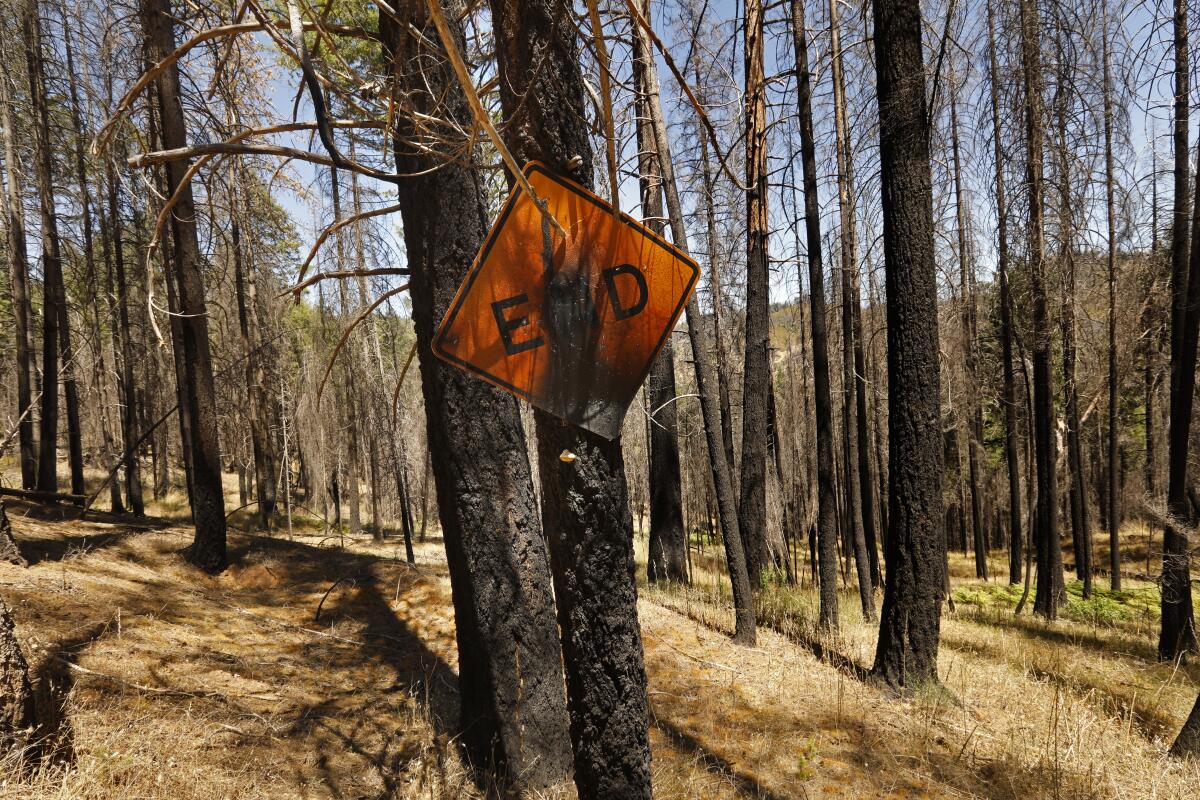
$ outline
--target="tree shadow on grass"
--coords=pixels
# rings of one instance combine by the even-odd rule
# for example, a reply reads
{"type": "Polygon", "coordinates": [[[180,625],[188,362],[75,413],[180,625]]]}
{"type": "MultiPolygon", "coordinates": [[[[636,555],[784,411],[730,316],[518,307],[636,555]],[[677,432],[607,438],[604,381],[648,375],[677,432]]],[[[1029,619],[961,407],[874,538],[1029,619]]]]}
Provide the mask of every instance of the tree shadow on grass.
{"type": "MultiPolygon", "coordinates": [[[[264,555],[283,584],[321,597],[319,622],[316,602],[303,625],[315,632],[338,629],[344,622],[353,627],[355,644],[344,642],[308,649],[307,659],[352,675],[380,667],[387,668],[389,685],[327,691],[322,699],[292,709],[283,736],[336,744],[338,748],[321,747],[315,763],[323,786],[336,797],[392,797],[402,788],[402,783],[418,770],[426,780],[452,784],[465,769],[454,770],[445,761],[447,752],[456,752],[459,696],[457,674],[393,609],[385,592],[403,595],[420,581],[420,573],[398,561],[393,564],[402,570],[398,579],[382,576],[380,566],[393,560],[347,550],[323,548],[261,536],[230,552],[234,560],[245,562],[264,555]],[[399,722],[409,715],[424,719],[433,728],[436,742],[422,741],[407,734],[399,722]],[[368,765],[374,778],[368,786],[337,757],[336,749],[349,753],[368,765]]],[[[264,590],[253,590],[261,602],[270,594],[264,590]]],[[[485,776],[473,776],[477,783],[486,781],[485,776]]]]}
{"type": "Polygon", "coordinates": [[[74,731],[66,709],[74,679],[71,666],[86,647],[104,635],[108,627],[108,623],[98,622],[87,625],[74,635],[49,646],[35,668],[31,670],[30,679],[34,692],[37,726],[34,737],[40,758],[53,763],[71,763],[74,759],[74,731]]]}
{"type": "Polygon", "coordinates": [[[699,739],[652,712],[651,725],[664,736],[672,746],[687,753],[709,770],[717,773],[728,780],[739,793],[760,800],[789,800],[790,796],[776,794],[756,778],[741,771],[733,764],[706,747],[699,739]]]}

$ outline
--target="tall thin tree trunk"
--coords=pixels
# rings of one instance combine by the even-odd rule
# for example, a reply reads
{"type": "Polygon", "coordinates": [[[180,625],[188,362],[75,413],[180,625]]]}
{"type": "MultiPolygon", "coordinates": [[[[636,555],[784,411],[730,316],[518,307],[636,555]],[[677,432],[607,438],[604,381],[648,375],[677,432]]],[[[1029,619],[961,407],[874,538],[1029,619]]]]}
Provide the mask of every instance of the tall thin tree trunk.
{"type": "MultiPolygon", "coordinates": [[[[183,315],[180,323],[183,348],[174,355],[187,363],[185,393],[188,399],[192,438],[193,505],[195,535],[187,557],[206,572],[221,572],[227,564],[226,531],[215,391],[209,341],[204,282],[196,225],[197,214],[190,186],[183,181],[188,164],[182,161],[171,161],[166,167],[168,198],[179,191],[180,198],[173,211],[171,223],[173,247],[172,275],[177,285],[179,305],[183,315]]],[[[163,146],[168,149],[183,147],[188,143],[177,64],[173,64],[157,78],[163,146]]],[[[148,57],[156,64],[174,50],[174,21],[169,0],[141,0],[140,7],[148,57]]]]}
{"type": "Polygon", "coordinates": [[[831,59],[834,88],[836,148],[839,208],[841,224],[841,277],[842,385],[843,397],[842,430],[846,515],[854,553],[860,598],[864,619],[869,622],[875,621],[874,583],[876,562],[870,557],[874,547],[874,529],[868,543],[866,517],[870,515],[863,502],[864,486],[861,480],[860,442],[857,429],[860,415],[856,353],[861,358],[861,343],[856,340],[855,324],[858,302],[858,267],[852,163],[847,131],[837,0],[830,0],[831,59]]]}
{"type": "MultiPolygon", "coordinates": [[[[118,382],[122,407],[121,421],[123,438],[128,448],[141,438],[138,417],[139,402],[135,378],[134,358],[129,313],[129,301],[117,183],[111,155],[105,154],[105,180],[108,206],[106,239],[108,243],[116,289],[115,301],[117,309],[113,325],[120,366],[118,382]]],[[[138,516],[144,515],[144,503],[138,452],[129,453],[124,466],[125,472],[126,496],[133,513],[138,516]]],[[[107,83],[106,88],[111,106],[111,83],[107,83]]]]}
{"type": "Polygon", "coordinates": [[[895,689],[909,689],[936,682],[941,607],[944,591],[946,549],[942,530],[942,449],[936,277],[929,143],[930,128],[925,89],[920,5],[916,0],[874,0],[874,11],[886,280],[889,404],[889,531],[886,550],[887,575],[873,675],[895,689]]]}
{"type": "Polygon", "coordinates": [[[1020,486],[1020,469],[1017,440],[1017,403],[1013,362],[1013,332],[1011,286],[1009,280],[1008,213],[1005,186],[1005,173],[1000,124],[999,73],[997,62],[993,2],[988,0],[987,11],[989,58],[989,77],[992,120],[992,133],[997,216],[997,268],[1000,296],[1000,330],[1003,379],[1002,399],[1004,416],[1005,458],[1008,478],[1009,514],[1009,584],[1020,584],[1022,575],[1022,549],[1024,538],[1022,532],[1022,510],[1020,486]]]}
{"type": "Polygon", "coordinates": [[[235,162],[230,173],[230,246],[234,270],[234,280],[238,317],[238,327],[244,362],[244,372],[248,399],[247,406],[255,480],[259,526],[266,531],[272,527],[275,502],[276,471],[267,419],[267,401],[265,395],[265,374],[261,366],[262,355],[256,351],[259,343],[256,305],[254,294],[254,263],[248,265],[251,275],[247,276],[246,249],[242,241],[240,219],[252,219],[248,204],[243,204],[241,172],[235,162]]]}
{"type": "Polygon", "coordinates": [[[747,250],[745,299],[746,311],[742,411],[742,432],[739,492],[739,525],[752,583],[756,585],[771,564],[766,528],[767,394],[771,389],[768,238],[769,234],[765,88],[763,7],[760,0],[746,0],[744,23],[744,88],[747,250]]]}
{"type": "MultiPolygon", "coordinates": [[[[65,4],[59,3],[63,30],[63,41],[69,92],[75,176],[79,192],[85,273],[84,280],[90,300],[91,314],[84,307],[82,315],[89,326],[89,332],[96,356],[93,362],[93,379],[99,403],[99,421],[105,456],[114,470],[118,468],[119,453],[114,443],[105,386],[107,373],[104,342],[101,332],[100,317],[101,294],[95,259],[91,192],[89,187],[84,149],[85,136],[81,116],[81,106],[74,60],[74,48],[65,4]]],[[[113,513],[124,513],[119,480],[109,480],[110,506],[113,513]]],[[[82,477],[82,451],[80,451],[80,473],[82,477]]]]}
{"type": "Polygon", "coordinates": [[[978,452],[982,435],[982,423],[979,403],[975,348],[976,311],[973,290],[974,263],[968,239],[968,214],[963,192],[962,171],[957,106],[958,94],[957,77],[952,75],[950,88],[951,140],[956,209],[958,255],[960,272],[960,321],[965,377],[964,441],[967,457],[974,559],[977,578],[988,580],[987,539],[984,529],[981,495],[982,491],[978,452]]]}
{"type": "Polygon", "coordinates": [[[1108,512],[1107,516],[1110,552],[1110,586],[1115,591],[1121,589],[1117,476],[1118,464],[1119,423],[1117,355],[1116,225],[1115,200],[1115,172],[1113,148],[1113,111],[1107,3],[1104,7],[1103,27],[1101,33],[1104,89],[1105,192],[1108,248],[1107,263],[1108,305],[1108,408],[1107,443],[1108,485],[1108,512]]]}
{"type": "Polygon", "coordinates": [[[37,483],[38,455],[34,431],[33,387],[35,354],[32,336],[33,314],[29,290],[29,274],[23,202],[24,194],[20,164],[16,151],[11,92],[10,55],[5,47],[0,46],[0,106],[0,124],[2,128],[5,180],[4,212],[11,299],[13,312],[17,376],[18,432],[22,488],[34,489],[37,483]]]}
{"type": "Polygon", "coordinates": [[[43,344],[42,389],[37,487],[41,491],[57,491],[57,456],[60,376],[67,413],[68,447],[72,493],[83,494],[82,449],[79,426],[78,403],[61,258],[53,179],[54,173],[39,5],[37,0],[32,0],[22,22],[35,140],[43,261],[43,344]]]}
{"type": "MultiPolygon", "coordinates": [[[[1188,5],[1186,0],[1176,0],[1174,22],[1175,52],[1175,117],[1174,124],[1175,192],[1172,237],[1170,370],[1170,412],[1169,417],[1167,511],[1171,518],[1164,530],[1159,657],[1167,661],[1196,648],[1190,574],[1189,534],[1194,518],[1187,500],[1189,443],[1196,365],[1196,320],[1200,319],[1195,299],[1200,293],[1200,236],[1193,236],[1188,221],[1189,177],[1189,104],[1188,5]],[[1189,242],[1191,246],[1191,263],[1189,271],[1188,256],[1189,242]]],[[[1192,226],[1200,222],[1200,204],[1196,204],[1192,226]]]]}
{"type": "Polygon", "coordinates": [[[825,295],[815,151],[812,117],[812,92],[809,68],[803,0],[792,0],[792,25],[798,77],[798,108],[801,137],[804,195],[812,334],[817,457],[818,501],[817,529],[819,592],[820,601],[819,618],[821,628],[834,631],[839,627],[837,587],[837,517],[831,392],[827,337],[825,295]]]}
{"type": "MultiPolygon", "coordinates": [[[[735,619],[734,641],[752,646],[756,640],[755,612],[751,586],[739,528],[731,464],[727,457],[722,416],[718,406],[719,384],[713,351],[719,349],[717,325],[706,326],[694,291],[686,304],[687,325],[711,474],[733,596],[735,619]]],[[[673,244],[685,253],[689,251],[687,230],[673,165],[654,58],[644,61],[644,84],[663,184],[673,244]]],[[[708,243],[714,287],[717,279],[713,253],[715,243],[711,196],[712,185],[706,177],[706,198],[708,202],[708,243]]],[[[651,52],[650,35],[639,25],[634,25],[642,52],[651,52]]],[[[714,293],[714,303],[720,302],[714,293]]]]}
{"type": "Polygon", "coordinates": [[[1036,0],[1020,0],[1021,42],[1025,99],[1026,168],[1029,197],[1029,257],[1033,353],[1034,430],[1038,505],[1036,518],[1038,578],[1034,611],[1053,620],[1063,599],[1062,563],[1058,527],[1053,387],[1050,360],[1051,344],[1045,270],[1043,161],[1044,139],[1040,23],[1036,0]]]}
{"type": "MultiPolygon", "coordinates": [[[[683,517],[674,357],[672,337],[668,335],[662,349],[652,366],[646,387],[651,413],[649,420],[649,460],[650,522],[647,568],[648,582],[661,580],[687,582],[687,539],[683,517]]],[[[642,50],[642,38],[634,36],[633,41],[639,159],[639,179],[642,201],[642,215],[650,229],[661,236],[666,235],[661,179],[645,77],[646,63],[654,54],[642,50]]],[[[647,4],[642,2],[643,15],[647,4]]]]}
{"type": "Polygon", "coordinates": [[[1061,312],[1063,393],[1065,397],[1068,495],[1076,575],[1084,583],[1083,594],[1085,599],[1091,597],[1090,531],[1076,374],[1076,337],[1075,304],[1076,292],[1074,244],[1075,228],[1071,179],[1071,154],[1067,137],[1067,87],[1061,86],[1056,90],[1055,111],[1059,139],[1058,148],[1059,213],[1061,289],[1062,295],[1061,312]]]}

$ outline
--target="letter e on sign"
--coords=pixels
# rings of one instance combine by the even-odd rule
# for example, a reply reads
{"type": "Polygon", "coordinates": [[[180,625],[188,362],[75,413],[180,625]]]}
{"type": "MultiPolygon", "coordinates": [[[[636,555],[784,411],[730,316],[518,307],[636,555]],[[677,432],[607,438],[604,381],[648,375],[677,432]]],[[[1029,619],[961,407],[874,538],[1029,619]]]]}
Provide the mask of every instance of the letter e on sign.
{"type": "Polygon", "coordinates": [[[611,440],[619,435],[624,415],[684,308],[700,273],[695,262],[626,214],[616,215],[608,203],[571,180],[550,173],[543,165],[534,162],[525,168],[528,181],[567,236],[547,222],[531,198],[518,188],[512,191],[433,339],[433,351],[442,359],[529,401],[532,405],[611,440]]]}

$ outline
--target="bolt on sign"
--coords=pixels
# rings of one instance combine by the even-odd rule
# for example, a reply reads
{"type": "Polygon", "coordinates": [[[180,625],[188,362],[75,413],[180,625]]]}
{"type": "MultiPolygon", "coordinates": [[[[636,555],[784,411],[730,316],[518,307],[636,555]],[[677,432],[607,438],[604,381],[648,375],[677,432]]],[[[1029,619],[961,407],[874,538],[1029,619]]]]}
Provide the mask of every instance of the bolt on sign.
{"type": "Polygon", "coordinates": [[[433,340],[433,350],[439,357],[530,402],[534,406],[611,440],[619,435],[623,417],[682,312],[699,275],[698,264],[626,214],[614,214],[611,205],[573,181],[554,174],[536,161],[524,169],[530,185],[566,234],[554,227],[525,192],[514,187],[433,340]]]}

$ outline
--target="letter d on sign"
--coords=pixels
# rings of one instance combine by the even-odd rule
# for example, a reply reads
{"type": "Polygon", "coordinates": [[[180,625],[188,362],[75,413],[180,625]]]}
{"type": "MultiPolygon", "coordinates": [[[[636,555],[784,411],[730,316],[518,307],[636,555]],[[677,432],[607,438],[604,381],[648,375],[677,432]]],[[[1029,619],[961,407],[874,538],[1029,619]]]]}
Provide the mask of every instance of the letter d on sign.
{"type": "Polygon", "coordinates": [[[624,264],[603,270],[602,274],[614,315],[617,320],[625,320],[640,313],[646,306],[648,299],[648,289],[645,277],[640,270],[629,264],[624,264]],[[621,276],[629,276],[635,280],[638,294],[637,299],[632,305],[626,306],[622,303],[618,289],[616,279],[621,276]]]}

